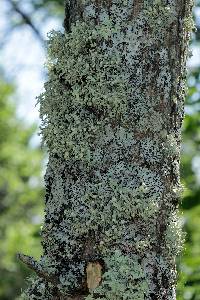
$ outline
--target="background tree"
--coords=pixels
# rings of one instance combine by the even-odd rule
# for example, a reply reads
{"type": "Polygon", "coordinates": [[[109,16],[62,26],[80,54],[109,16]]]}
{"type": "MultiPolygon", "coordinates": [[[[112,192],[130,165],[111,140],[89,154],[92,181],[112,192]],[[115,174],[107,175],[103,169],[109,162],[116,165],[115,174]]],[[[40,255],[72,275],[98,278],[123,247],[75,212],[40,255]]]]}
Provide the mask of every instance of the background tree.
{"type": "Polygon", "coordinates": [[[44,38],[43,33],[39,24],[44,22],[52,16],[62,18],[64,14],[63,12],[64,0],[33,0],[35,1],[30,0],[26,1],[22,0],[4,0],[4,2],[8,4],[9,8],[7,11],[9,22],[7,28],[5,32],[4,39],[6,39],[6,35],[19,27],[24,26],[28,26],[33,32],[40,42],[44,43],[44,38]]]}
{"type": "Polygon", "coordinates": [[[39,262],[21,254],[20,258],[40,276],[27,291],[24,297],[30,299],[95,299],[99,297],[105,299],[125,298],[130,299],[175,299],[175,283],[176,279],[175,258],[181,247],[181,235],[177,208],[180,190],[179,171],[180,130],[183,117],[183,111],[185,70],[189,33],[192,28],[191,3],[172,1],[170,4],[158,1],[139,3],[132,3],[125,1],[99,2],[90,1],[74,3],[70,1],[66,8],[65,28],[68,33],[54,32],[49,36],[49,79],[45,85],[45,92],[39,97],[43,138],[49,148],[49,162],[45,178],[46,188],[45,222],[42,231],[44,252],[39,262]]]}

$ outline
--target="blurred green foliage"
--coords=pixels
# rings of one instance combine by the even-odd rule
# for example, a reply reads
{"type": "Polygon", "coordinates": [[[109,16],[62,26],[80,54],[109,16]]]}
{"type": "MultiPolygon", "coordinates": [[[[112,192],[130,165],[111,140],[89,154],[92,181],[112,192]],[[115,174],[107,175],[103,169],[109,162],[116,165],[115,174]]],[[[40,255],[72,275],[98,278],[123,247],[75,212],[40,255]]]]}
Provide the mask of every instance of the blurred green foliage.
{"type": "MultiPolygon", "coordinates": [[[[182,204],[182,208],[184,225],[184,229],[186,233],[186,239],[185,248],[182,255],[179,259],[178,266],[178,270],[179,278],[177,290],[177,300],[200,300],[200,150],[200,72],[200,67],[198,66],[190,71],[188,78],[188,95],[186,99],[186,114],[183,126],[183,140],[181,162],[181,170],[182,182],[184,186],[184,191],[182,204]]],[[[200,0],[196,0],[196,8],[194,12],[195,21],[197,29],[192,39],[191,46],[196,46],[200,48],[200,17],[199,13],[200,9],[200,0]]]]}
{"type": "MultiPolygon", "coordinates": [[[[2,75],[0,78],[0,103],[1,107],[0,116],[0,245],[0,300],[16,300],[21,291],[24,287],[26,278],[33,273],[16,259],[16,252],[21,252],[30,254],[37,258],[40,254],[40,239],[39,235],[41,220],[43,209],[43,193],[41,173],[42,165],[42,155],[41,150],[37,147],[32,146],[32,139],[36,130],[35,126],[29,126],[16,117],[16,107],[13,103],[12,98],[15,90],[12,84],[6,82],[2,75]]],[[[177,290],[177,300],[200,300],[200,151],[200,68],[196,68],[190,72],[188,79],[188,96],[186,100],[186,115],[183,127],[183,139],[181,167],[182,182],[184,186],[184,192],[182,204],[183,220],[186,233],[186,238],[185,249],[178,261],[178,274],[179,278],[177,290]]],[[[23,8],[23,3],[29,3],[31,12],[29,16],[34,19],[34,14],[40,12],[42,16],[41,21],[52,16],[59,17],[62,21],[64,10],[63,11],[64,0],[14,0],[23,8]]],[[[24,18],[9,18],[12,27],[14,27],[26,24],[24,18]]],[[[200,44],[200,21],[197,21],[197,31],[193,39],[192,44],[200,44]]],[[[200,0],[196,0],[196,5],[200,10],[200,0]]],[[[11,16],[15,14],[15,12],[11,10],[11,16]]],[[[35,26],[40,27],[36,21],[35,26]]]]}
{"type": "Polygon", "coordinates": [[[182,256],[179,260],[178,269],[179,273],[178,292],[178,300],[200,300],[200,151],[199,153],[200,147],[200,71],[198,67],[189,74],[188,83],[188,96],[186,100],[186,114],[183,126],[183,140],[182,151],[181,168],[182,182],[184,186],[184,191],[182,205],[184,228],[186,232],[186,238],[185,249],[182,256]]]}
{"type": "Polygon", "coordinates": [[[16,117],[16,108],[11,99],[15,89],[1,77],[0,78],[0,176],[0,269],[0,299],[5,300],[9,300],[14,299],[20,293],[20,289],[24,287],[25,279],[30,273],[16,258],[16,252],[21,251],[25,253],[28,252],[39,257],[40,253],[39,228],[41,221],[43,191],[41,181],[41,177],[42,155],[40,149],[31,146],[31,139],[36,129],[35,125],[29,127],[16,117]]]}

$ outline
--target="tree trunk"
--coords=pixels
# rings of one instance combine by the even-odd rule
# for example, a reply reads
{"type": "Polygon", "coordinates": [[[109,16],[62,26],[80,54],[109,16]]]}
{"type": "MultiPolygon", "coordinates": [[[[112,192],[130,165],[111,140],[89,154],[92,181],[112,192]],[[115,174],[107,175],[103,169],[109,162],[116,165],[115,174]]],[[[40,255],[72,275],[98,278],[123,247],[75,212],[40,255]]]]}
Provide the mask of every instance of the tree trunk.
{"type": "Polygon", "coordinates": [[[45,92],[39,97],[43,139],[49,149],[49,160],[45,178],[46,186],[45,219],[42,231],[42,242],[44,253],[38,263],[26,255],[20,255],[21,260],[35,270],[39,277],[26,292],[27,299],[82,299],[127,300],[144,299],[175,299],[176,275],[175,258],[181,249],[182,241],[181,225],[177,210],[181,188],[179,173],[181,123],[183,119],[187,52],[190,33],[192,26],[191,12],[192,4],[187,0],[75,0],[66,3],[65,34],[51,31],[48,42],[48,60],[49,78],[45,85],[45,92]]]}

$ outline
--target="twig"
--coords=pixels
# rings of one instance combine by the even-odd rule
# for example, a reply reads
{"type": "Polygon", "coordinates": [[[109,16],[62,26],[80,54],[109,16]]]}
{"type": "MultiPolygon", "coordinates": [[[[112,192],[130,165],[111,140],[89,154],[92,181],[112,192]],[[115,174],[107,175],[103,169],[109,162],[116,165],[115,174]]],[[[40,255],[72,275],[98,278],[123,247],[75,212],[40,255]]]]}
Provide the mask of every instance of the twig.
{"type": "Polygon", "coordinates": [[[44,40],[41,34],[37,28],[35,26],[31,20],[30,16],[23,11],[22,10],[17,4],[17,3],[12,0],[7,0],[14,10],[20,15],[23,20],[33,31],[42,43],[44,43],[44,40]]]}
{"type": "Polygon", "coordinates": [[[31,269],[40,277],[44,278],[46,281],[50,282],[55,286],[57,286],[60,282],[58,278],[45,272],[44,268],[32,257],[19,253],[17,255],[18,260],[19,259],[31,269]]]}

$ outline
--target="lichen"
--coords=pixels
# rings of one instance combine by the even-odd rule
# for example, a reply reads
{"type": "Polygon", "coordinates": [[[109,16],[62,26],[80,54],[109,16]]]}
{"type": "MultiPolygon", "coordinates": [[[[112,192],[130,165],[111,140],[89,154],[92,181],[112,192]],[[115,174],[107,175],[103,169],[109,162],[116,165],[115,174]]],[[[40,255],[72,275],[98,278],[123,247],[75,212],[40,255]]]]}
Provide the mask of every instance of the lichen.
{"type": "Polygon", "coordinates": [[[45,177],[46,191],[45,221],[42,231],[44,253],[39,263],[46,272],[57,278],[58,284],[53,285],[44,279],[37,279],[26,293],[30,299],[50,299],[59,294],[67,296],[82,292],[87,300],[94,299],[116,300],[123,299],[164,299],[174,299],[174,293],[176,273],[174,259],[181,247],[181,232],[177,210],[180,186],[179,170],[180,140],[180,130],[183,113],[185,61],[186,51],[181,48],[182,43],[177,43],[177,33],[173,28],[179,26],[179,40],[183,40],[185,16],[181,16],[173,1],[166,5],[159,1],[145,1],[144,6],[135,14],[135,5],[132,0],[122,1],[113,1],[109,7],[102,0],[97,9],[95,1],[82,1],[82,19],[71,24],[71,32],[65,33],[52,31],[49,35],[47,65],[49,77],[45,85],[45,91],[38,98],[42,123],[41,134],[49,152],[49,161],[45,177]],[[97,262],[101,264],[104,271],[101,284],[92,291],[87,289],[85,274],[88,262],[97,262]]]}
{"type": "Polygon", "coordinates": [[[101,299],[105,300],[110,299],[110,300],[127,299],[137,299],[141,300],[145,299],[145,296],[148,296],[148,291],[149,291],[147,282],[145,278],[146,277],[141,265],[138,261],[138,257],[134,255],[131,257],[123,255],[120,250],[115,250],[114,253],[110,253],[105,258],[106,265],[108,270],[104,274],[102,280],[102,284],[98,287],[91,291],[90,295],[85,298],[85,300],[101,299]]]}

